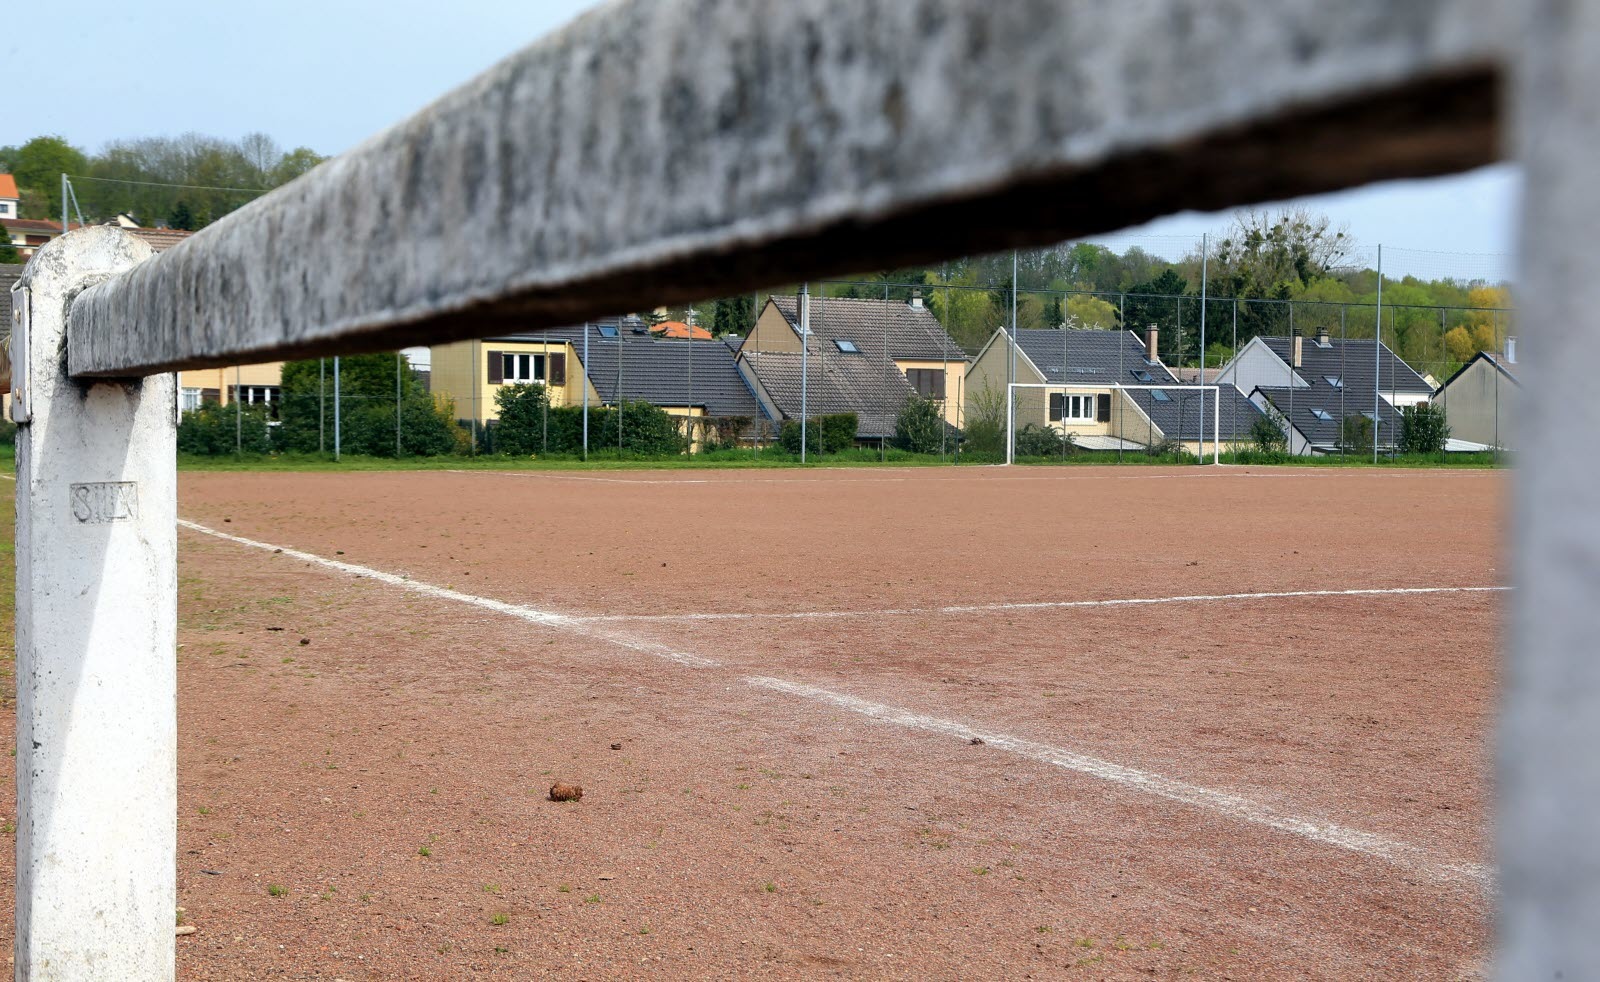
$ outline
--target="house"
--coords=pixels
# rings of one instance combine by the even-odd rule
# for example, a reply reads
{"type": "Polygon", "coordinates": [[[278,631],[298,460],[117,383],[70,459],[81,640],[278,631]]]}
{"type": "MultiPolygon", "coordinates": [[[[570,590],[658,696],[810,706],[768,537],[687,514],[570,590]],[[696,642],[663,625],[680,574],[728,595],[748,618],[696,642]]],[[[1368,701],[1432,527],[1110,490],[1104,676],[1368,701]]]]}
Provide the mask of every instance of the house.
{"type": "Polygon", "coordinates": [[[1338,452],[1346,419],[1365,419],[1375,427],[1378,447],[1394,446],[1398,432],[1398,409],[1429,401],[1433,387],[1385,345],[1370,339],[1332,339],[1324,328],[1310,339],[1301,336],[1253,338],[1217,375],[1217,381],[1235,387],[1263,409],[1280,418],[1287,431],[1290,452],[1302,455],[1338,452]]]}
{"type": "Polygon", "coordinates": [[[13,175],[0,173],[0,221],[20,218],[20,193],[13,175]]]}
{"type": "Polygon", "coordinates": [[[1516,337],[1507,338],[1504,353],[1479,352],[1448,379],[1432,396],[1431,403],[1443,411],[1450,431],[1447,449],[1459,450],[1510,449],[1519,385],[1516,375],[1516,337]]]}
{"type": "Polygon", "coordinates": [[[765,418],[776,421],[791,420],[854,412],[857,419],[857,442],[875,444],[894,438],[899,412],[918,393],[894,362],[877,354],[859,351],[812,352],[809,357],[798,351],[756,350],[749,341],[742,345],[736,364],[761,403],[765,418]]]}
{"type": "MultiPolygon", "coordinates": [[[[1260,411],[1233,388],[1201,389],[1178,381],[1159,358],[1158,332],[1152,327],[1143,342],[1129,330],[1059,329],[1024,329],[1016,331],[1016,382],[1045,388],[1016,390],[1015,427],[1019,431],[1029,425],[1048,426],[1072,435],[1077,446],[1095,450],[1141,449],[1175,441],[1196,454],[1213,451],[1213,434],[1219,434],[1223,445],[1247,443],[1260,411]]],[[[998,329],[974,360],[968,374],[968,418],[984,411],[979,404],[1004,410],[1011,353],[1009,332],[998,329]]]]}
{"type": "Polygon", "coordinates": [[[622,400],[650,402],[674,416],[699,418],[760,417],[762,407],[735,364],[736,352],[720,340],[656,338],[642,320],[632,318],[509,334],[482,340],[437,345],[430,349],[430,391],[454,402],[456,417],[465,425],[484,428],[499,419],[494,395],[506,385],[529,383],[546,384],[552,406],[581,406],[586,392],[590,406],[613,406],[622,400]]]}
{"type": "MultiPolygon", "coordinates": [[[[839,364],[833,384],[861,384],[866,387],[855,398],[843,400],[860,406],[874,419],[898,412],[903,400],[893,379],[878,376],[879,367],[892,366],[914,393],[937,401],[948,425],[959,426],[968,357],[925,306],[917,290],[907,302],[809,296],[809,321],[812,370],[822,372],[827,365],[839,364]]],[[[741,348],[743,356],[802,352],[799,296],[769,296],[741,348]]],[[[774,371],[772,387],[784,390],[793,374],[785,358],[752,361],[747,367],[747,378],[774,371]]],[[[861,434],[864,440],[884,434],[876,423],[873,435],[861,434]]]]}

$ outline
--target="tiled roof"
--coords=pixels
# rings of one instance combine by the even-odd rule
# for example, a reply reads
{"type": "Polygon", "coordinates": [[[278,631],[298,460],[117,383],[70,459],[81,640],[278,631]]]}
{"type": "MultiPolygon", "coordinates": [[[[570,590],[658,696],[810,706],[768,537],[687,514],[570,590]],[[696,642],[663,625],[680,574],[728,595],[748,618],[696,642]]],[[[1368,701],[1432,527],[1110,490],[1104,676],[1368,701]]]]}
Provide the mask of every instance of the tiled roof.
{"type": "MultiPolygon", "coordinates": [[[[814,416],[853,412],[858,416],[857,437],[863,439],[893,437],[898,412],[915,393],[900,370],[881,357],[865,353],[849,355],[812,353],[806,366],[805,413],[814,416]]],[[[745,351],[742,357],[785,419],[799,419],[802,414],[802,356],[799,352],[745,351]]]]}
{"type": "MultiPolygon", "coordinates": [[[[810,302],[810,329],[815,342],[813,349],[834,353],[838,349],[831,342],[839,338],[853,343],[862,350],[882,356],[886,346],[890,358],[896,360],[965,360],[966,354],[944,330],[926,307],[893,301],[834,298],[812,295],[810,302]]],[[[774,296],[770,299],[797,333],[799,328],[798,300],[797,296],[774,296]]]]}
{"type": "Polygon", "coordinates": [[[686,323],[677,321],[667,321],[650,327],[651,332],[654,336],[672,339],[683,339],[692,336],[696,340],[713,340],[713,335],[701,325],[690,325],[686,323]]]}
{"type": "MultiPolygon", "coordinates": [[[[0,220],[0,225],[10,230],[29,232],[45,232],[55,234],[59,234],[62,224],[58,221],[16,218],[0,220]]],[[[84,227],[79,223],[69,223],[69,229],[76,229],[84,227]]]]}
{"type": "MultiPolygon", "coordinates": [[[[1363,392],[1353,389],[1348,382],[1343,390],[1337,388],[1320,376],[1315,376],[1308,388],[1259,387],[1255,390],[1267,398],[1271,403],[1312,446],[1324,450],[1336,449],[1340,439],[1341,419],[1361,415],[1371,418],[1374,411],[1374,392],[1369,383],[1363,392]],[[1329,418],[1323,419],[1317,415],[1318,409],[1329,418]]],[[[1385,399],[1376,399],[1379,422],[1377,441],[1379,447],[1393,446],[1398,429],[1399,414],[1385,399]]],[[[1373,346],[1367,342],[1367,352],[1370,358],[1373,346]]]]}
{"type": "MultiPolygon", "coordinates": [[[[1326,375],[1344,379],[1348,394],[1363,389],[1370,402],[1373,378],[1376,368],[1381,390],[1386,393],[1430,395],[1433,389],[1419,374],[1383,344],[1375,365],[1374,340],[1328,338],[1326,348],[1319,345],[1314,337],[1305,337],[1302,343],[1302,365],[1296,372],[1308,382],[1322,381],[1326,375]]],[[[1291,339],[1287,337],[1260,337],[1261,341],[1286,364],[1290,362],[1291,339]]]]}
{"type": "Polygon", "coordinates": [[[146,241],[158,252],[162,252],[183,241],[195,233],[190,231],[173,229],[145,228],[139,227],[126,229],[132,234],[146,241]]]}
{"type": "MultiPolygon", "coordinates": [[[[588,376],[603,402],[615,404],[618,397],[618,370],[620,358],[622,398],[644,401],[661,406],[701,405],[708,416],[762,416],[762,409],[735,364],[735,354],[726,344],[715,340],[666,339],[633,332],[613,319],[588,324],[588,376]],[[616,336],[607,336],[608,329],[617,328],[616,336]]],[[[585,324],[497,337],[491,341],[570,341],[580,362],[583,358],[585,324]]]]}
{"type": "Polygon", "coordinates": [[[0,173],[0,198],[19,199],[20,195],[15,181],[13,175],[5,173],[0,173]]]}
{"type": "MultiPolygon", "coordinates": [[[[1075,385],[1170,385],[1164,400],[1148,389],[1125,389],[1124,394],[1134,402],[1169,439],[1190,441],[1211,438],[1215,424],[1223,435],[1246,434],[1261,411],[1233,386],[1221,386],[1220,422],[1216,411],[1216,392],[1210,389],[1195,391],[1192,386],[1179,382],[1163,364],[1146,361],[1146,348],[1136,335],[1124,330],[1018,330],[1017,345],[1050,384],[1075,385]]],[[[998,335],[995,343],[1005,343],[998,335]]]]}

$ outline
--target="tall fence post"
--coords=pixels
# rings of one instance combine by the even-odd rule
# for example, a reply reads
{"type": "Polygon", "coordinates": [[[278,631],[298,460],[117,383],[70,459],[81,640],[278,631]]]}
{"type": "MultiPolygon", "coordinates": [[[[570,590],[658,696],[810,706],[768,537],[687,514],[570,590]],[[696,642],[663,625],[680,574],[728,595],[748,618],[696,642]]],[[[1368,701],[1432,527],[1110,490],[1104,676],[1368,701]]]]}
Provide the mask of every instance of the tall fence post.
{"type": "Polygon", "coordinates": [[[13,297],[21,316],[12,328],[13,406],[17,431],[16,613],[17,781],[15,977],[19,978],[170,980],[175,976],[176,830],[176,390],[172,373],[131,381],[80,383],[66,376],[63,357],[69,305],[78,292],[153,255],[148,244],[114,227],[94,227],[69,233],[43,246],[24,272],[13,297]]]}

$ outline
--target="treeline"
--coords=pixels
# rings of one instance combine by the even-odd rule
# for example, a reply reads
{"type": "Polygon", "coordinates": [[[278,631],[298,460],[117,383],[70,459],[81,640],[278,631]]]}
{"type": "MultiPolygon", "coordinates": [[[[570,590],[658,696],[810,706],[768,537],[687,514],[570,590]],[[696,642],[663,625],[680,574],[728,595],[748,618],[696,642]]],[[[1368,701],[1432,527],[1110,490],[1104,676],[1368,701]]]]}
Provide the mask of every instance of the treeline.
{"type": "MultiPolygon", "coordinates": [[[[1240,212],[1231,227],[1212,236],[1206,280],[1209,366],[1232,355],[1236,305],[1238,345],[1258,335],[1314,334],[1319,327],[1354,339],[1374,336],[1378,279],[1375,270],[1351,261],[1357,244],[1328,218],[1297,209],[1277,212],[1240,212]]],[[[1024,329],[1052,329],[1067,325],[1097,329],[1159,327],[1161,347],[1169,363],[1199,364],[1202,261],[1198,241],[1188,254],[1171,261],[1136,245],[1119,252],[1098,243],[1069,243],[1017,253],[1017,324],[1024,329]]],[[[1505,284],[1454,278],[1384,277],[1384,340],[1410,363],[1436,374],[1452,370],[1481,350],[1499,350],[1516,327],[1505,284]]],[[[849,278],[849,282],[813,284],[813,295],[904,301],[918,288],[935,317],[965,350],[973,354],[1001,327],[1010,323],[1013,256],[1008,252],[849,278]]],[[[747,333],[756,313],[754,296],[739,296],[695,305],[716,333],[747,333]]]]}
{"type": "MultiPolygon", "coordinates": [[[[12,173],[20,188],[22,217],[57,221],[62,213],[61,174],[70,175],[77,208],[89,223],[104,222],[124,212],[146,227],[164,223],[176,228],[192,230],[204,227],[270,189],[291,181],[326,159],[307,147],[284,150],[267,134],[253,133],[235,141],[191,133],[175,137],[151,137],[111,142],[92,154],[58,136],[38,136],[20,145],[0,147],[0,173],[12,173]]],[[[74,223],[79,215],[69,206],[74,223]]]]}

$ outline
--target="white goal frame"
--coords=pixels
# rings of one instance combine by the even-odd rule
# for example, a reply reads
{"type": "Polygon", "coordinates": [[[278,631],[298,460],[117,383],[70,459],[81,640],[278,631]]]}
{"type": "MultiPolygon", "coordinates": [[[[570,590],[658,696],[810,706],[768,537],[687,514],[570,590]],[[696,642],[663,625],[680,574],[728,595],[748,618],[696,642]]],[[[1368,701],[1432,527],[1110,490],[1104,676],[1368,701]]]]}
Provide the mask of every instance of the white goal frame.
{"type": "MultiPolygon", "coordinates": [[[[1092,391],[1098,394],[1110,390],[1157,390],[1190,393],[1197,392],[1202,393],[1213,392],[1213,430],[1211,437],[1213,464],[1220,464],[1220,393],[1222,386],[1218,384],[1132,384],[1082,382],[1078,383],[1008,383],[1006,398],[1006,465],[1014,464],[1015,454],[1017,390],[1033,389],[1046,391],[1046,414],[1048,423],[1048,393],[1055,392],[1070,394],[1075,390],[1092,391]]],[[[1206,438],[1202,430],[1199,441],[1200,451],[1198,458],[1204,462],[1206,438]]]]}

